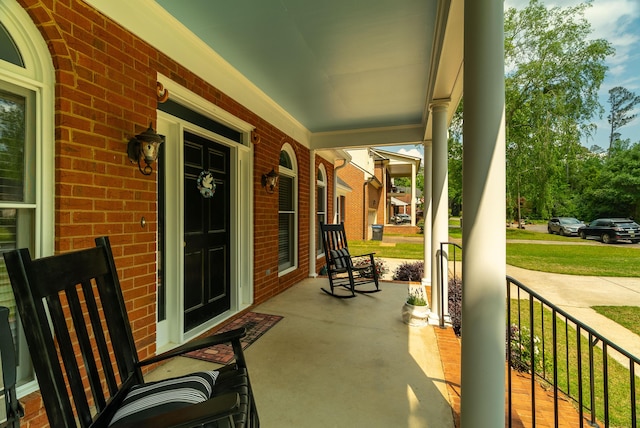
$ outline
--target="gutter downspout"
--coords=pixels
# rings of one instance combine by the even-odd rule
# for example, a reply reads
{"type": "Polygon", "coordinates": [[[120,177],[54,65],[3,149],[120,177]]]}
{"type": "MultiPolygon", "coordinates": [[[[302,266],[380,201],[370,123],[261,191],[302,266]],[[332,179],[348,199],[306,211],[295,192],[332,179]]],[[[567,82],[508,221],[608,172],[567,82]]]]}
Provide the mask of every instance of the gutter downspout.
{"type": "Polygon", "coordinates": [[[338,176],[338,171],[343,168],[347,166],[352,160],[352,156],[342,149],[341,151],[344,156],[335,160],[341,160],[344,162],[339,166],[334,165],[333,184],[333,196],[334,200],[333,209],[333,222],[337,224],[338,222],[337,213],[338,215],[338,186],[337,182],[338,176]]]}

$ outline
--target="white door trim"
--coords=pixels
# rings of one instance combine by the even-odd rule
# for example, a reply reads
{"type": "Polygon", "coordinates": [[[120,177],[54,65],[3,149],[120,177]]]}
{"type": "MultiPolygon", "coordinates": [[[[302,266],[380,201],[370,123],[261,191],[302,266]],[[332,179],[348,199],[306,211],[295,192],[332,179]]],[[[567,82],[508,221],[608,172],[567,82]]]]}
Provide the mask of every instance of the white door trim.
{"type": "Polygon", "coordinates": [[[253,150],[250,141],[250,133],[253,127],[173,82],[163,80],[163,84],[168,91],[172,100],[243,133],[243,144],[238,143],[164,112],[158,111],[157,129],[159,134],[165,135],[165,157],[163,166],[166,172],[165,235],[166,264],[163,268],[166,294],[166,319],[157,324],[156,343],[158,351],[165,350],[183,343],[201,334],[226,319],[248,307],[253,303],[253,150]],[[183,333],[183,302],[184,255],[183,246],[184,203],[183,192],[183,138],[185,130],[230,147],[230,180],[232,184],[230,206],[231,214],[231,242],[236,243],[231,250],[231,309],[197,328],[183,333]]]}

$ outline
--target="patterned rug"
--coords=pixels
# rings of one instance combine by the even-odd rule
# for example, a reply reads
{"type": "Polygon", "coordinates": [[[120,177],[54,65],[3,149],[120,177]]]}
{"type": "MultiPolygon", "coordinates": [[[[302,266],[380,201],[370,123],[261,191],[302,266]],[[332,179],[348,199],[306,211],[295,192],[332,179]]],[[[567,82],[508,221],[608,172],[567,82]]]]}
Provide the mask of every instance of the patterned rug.
{"type": "MultiPolygon", "coordinates": [[[[283,318],[282,316],[258,313],[254,312],[248,312],[214,333],[220,333],[242,327],[247,328],[247,335],[241,339],[242,348],[245,349],[259,338],[283,318]]],[[[226,364],[231,361],[234,355],[231,345],[221,344],[184,354],[187,357],[208,361],[220,364],[226,364]]]]}

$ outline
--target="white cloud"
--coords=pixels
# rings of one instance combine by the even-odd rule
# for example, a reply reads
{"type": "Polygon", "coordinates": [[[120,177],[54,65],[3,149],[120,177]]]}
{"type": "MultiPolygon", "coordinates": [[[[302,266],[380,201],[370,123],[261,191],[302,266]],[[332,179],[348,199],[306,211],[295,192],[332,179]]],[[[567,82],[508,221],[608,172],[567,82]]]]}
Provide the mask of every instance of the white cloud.
{"type": "Polygon", "coordinates": [[[422,152],[415,148],[410,149],[408,150],[404,148],[402,148],[397,152],[400,154],[407,155],[423,159],[423,155],[422,152]]]}

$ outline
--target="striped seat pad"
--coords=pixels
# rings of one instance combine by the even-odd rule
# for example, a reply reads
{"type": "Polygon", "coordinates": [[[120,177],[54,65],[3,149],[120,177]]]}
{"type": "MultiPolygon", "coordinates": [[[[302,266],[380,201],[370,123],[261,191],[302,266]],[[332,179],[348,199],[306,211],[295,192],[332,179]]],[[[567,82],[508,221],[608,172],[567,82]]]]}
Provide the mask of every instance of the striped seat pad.
{"type": "Polygon", "coordinates": [[[335,265],[335,267],[339,269],[347,267],[350,263],[350,255],[347,247],[336,250],[330,250],[331,256],[335,265]]]}
{"type": "Polygon", "coordinates": [[[138,386],[131,389],[108,426],[118,423],[129,423],[138,421],[173,410],[204,402],[210,398],[219,372],[215,371],[206,371],[138,386]]]}

